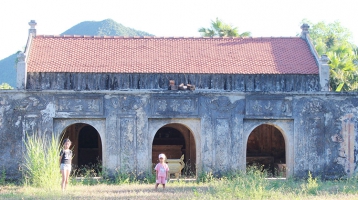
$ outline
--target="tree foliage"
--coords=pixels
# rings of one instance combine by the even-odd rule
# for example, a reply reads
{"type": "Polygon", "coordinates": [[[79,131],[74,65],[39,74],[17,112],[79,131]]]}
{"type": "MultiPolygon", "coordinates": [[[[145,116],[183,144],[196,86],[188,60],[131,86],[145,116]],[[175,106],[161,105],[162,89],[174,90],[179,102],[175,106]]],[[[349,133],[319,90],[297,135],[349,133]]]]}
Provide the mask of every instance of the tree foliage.
{"type": "Polygon", "coordinates": [[[5,89],[13,89],[13,87],[12,87],[7,83],[4,83],[0,84],[0,90],[5,89]]]}
{"type": "Polygon", "coordinates": [[[352,38],[351,33],[348,29],[342,26],[338,21],[331,23],[319,22],[314,24],[307,20],[301,21],[310,25],[309,33],[316,50],[319,56],[326,54],[330,60],[329,62],[330,70],[330,84],[331,90],[338,91],[358,91],[358,47],[351,42],[352,38]]]}
{"type": "Polygon", "coordinates": [[[250,32],[246,32],[239,34],[238,29],[237,27],[232,27],[234,26],[225,23],[221,20],[218,18],[217,17],[215,21],[212,20],[211,23],[211,27],[209,28],[205,28],[203,27],[198,30],[202,35],[202,36],[209,37],[219,36],[222,37],[247,37],[251,36],[251,33],[250,32]]]}

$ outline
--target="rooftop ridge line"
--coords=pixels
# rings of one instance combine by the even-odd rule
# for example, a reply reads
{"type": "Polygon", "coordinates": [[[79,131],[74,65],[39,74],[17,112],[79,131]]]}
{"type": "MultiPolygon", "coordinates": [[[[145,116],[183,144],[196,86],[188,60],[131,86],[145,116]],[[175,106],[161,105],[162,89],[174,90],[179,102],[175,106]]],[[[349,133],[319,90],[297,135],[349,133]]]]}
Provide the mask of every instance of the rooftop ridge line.
{"type": "Polygon", "coordinates": [[[104,36],[84,35],[36,35],[35,38],[84,38],[105,39],[230,39],[234,40],[251,39],[297,39],[301,38],[297,36],[281,36],[275,37],[271,36],[265,37],[214,37],[194,36],[104,36]]]}

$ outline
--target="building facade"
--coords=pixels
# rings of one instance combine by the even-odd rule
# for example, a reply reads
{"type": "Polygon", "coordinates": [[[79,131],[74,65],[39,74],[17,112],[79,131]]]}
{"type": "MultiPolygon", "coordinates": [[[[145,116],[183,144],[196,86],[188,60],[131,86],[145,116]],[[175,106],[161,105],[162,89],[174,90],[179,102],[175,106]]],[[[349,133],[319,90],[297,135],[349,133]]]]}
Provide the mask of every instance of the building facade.
{"type": "Polygon", "coordinates": [[[301,37],[283,38],[183,38],[64,36],[36,36],[35,22],[30,22],[31,27],[26,50],[19,55],[18,70],[18,90],[0,92],[1,162],[10,178],[17,178],[21,176],[19,169],[23,160],[25,134],[54,135],[58,138],[67,137],[73,141],[75,156],[73,162],[76,166],[99,163],[110,172],[134,173],[140,177],[151,172],[159,152],[167,153],[168,158],[178,159],[184,154],[186,166],[194,175],[203,172],[212,172],[219,175],[238,170],[245,170],[247,166],[256,163],[265,165],[269,172],[275,175],[282,166],[286,169],[283,176],[305,177],[308,173],[325,178],[335,178],[352,175],[357,172],[358,141],[357,130],[358,101],[355,93],[332,93],[328,89],[329,71],[326,57],[319,58],[310,42],[306,26],[302,26],[303,31],[301,37]]]}

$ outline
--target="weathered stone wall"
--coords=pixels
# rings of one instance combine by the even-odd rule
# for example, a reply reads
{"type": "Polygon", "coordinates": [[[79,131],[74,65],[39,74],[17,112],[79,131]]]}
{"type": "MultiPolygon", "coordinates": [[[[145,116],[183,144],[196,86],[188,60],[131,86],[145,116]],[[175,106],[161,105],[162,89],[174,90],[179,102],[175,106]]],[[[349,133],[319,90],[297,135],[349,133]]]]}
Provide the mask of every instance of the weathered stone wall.
{"type": "Polygon", "coordinates": [[[163,126],[171,123],[182,124],[192,132],[195,142],[197,171],[212,171],[219,174],[232,170],[244,170],[246,165],[246,151],[247,143],[250,133],[257,127],[262,124],[272,125],[282,132],[286,145],[286,156],[287,172],[288,176],[304,177],[310,171],[315,175],[321,175],[325,178],[335,178],[352,174],[357,172],[358,142],[358,125],[357,121],[358,111],[358,100],[355,93],[348,94],[326,93],[275,93],[213,92],[208,90],[180,91],[159,90],[155,91],[144,90],[122,91],[72,91],[1,91],[0,96],[0,157],[1,169],[5,169],[7,178],[18,178],[22,175],[19,170],[23,157],[24,146],[22,142],[25,134],[43,134],[50,135],[53,131],[59,138],[62,131],[71,124],[84,123],[93,126],[98,132],[101,138],[103,153],[103,165],[110,170],[120,170],[124,172],[134,172],[140,175],[151,171],[152,144],[155,133],[163,126]]]}
{"type": "Polygon", "coordinates": [[[289,92],[298,91],[302,92],[313,91],[320,91],[319,75],[307,75],[303,74],[299,75],[291,74],[271,75],[273,74],[251,75],[239,74],[241,75],[225,74],[185,74],[185,69],[183,69],[183,74],[119,74],[97,73],[28,73],[27,82],[27,90],[75,90],[79,91],[84,90],[112,90],[135,89],[168,89],[169,84],[169,80],[174,80],[177,85],[182,83],[195,85],[197,89],[209,89],[231,91],[235,91],[252,92],[256,91],[279,92],[289,92]]]}

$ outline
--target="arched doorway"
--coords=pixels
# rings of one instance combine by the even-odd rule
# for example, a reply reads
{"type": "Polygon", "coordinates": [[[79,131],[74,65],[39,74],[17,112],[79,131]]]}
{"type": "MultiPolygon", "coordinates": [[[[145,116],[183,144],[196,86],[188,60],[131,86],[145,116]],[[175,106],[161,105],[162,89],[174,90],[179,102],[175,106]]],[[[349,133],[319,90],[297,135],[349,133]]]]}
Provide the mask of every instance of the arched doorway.
{"type": "Polygon", "coordinates": [[[80,175],[83,173],[88,173],[87,169],[88,170],[93,170],[95,177],[101,171],[102,161],[102,142],[99,134],[97,130],[93,126],[83,123],[77,123],[69,126],[65,129],[61,135],[61,139],[68,138],[72,141],[71,150],[72,148],[74,156],[72,160],[72,165],[74,168],[73,172],[76,175],[80,175]]]}
{"type": "Polygon", "coordinates": [[[196,147],[194,138],[192,133],[186,126],[176,123],[172,124],[168,124],[160,128],[156,133],[153,140],[152,147],[152,161],[153,165],[159,162],[158,157],[159,153],[164,153],[168,159],[179,159],[184,154],[184,160],[185,166],[181,173],[182,177],[196,177],[196,147]]]}
{"type": "Polygon", "coordinates": [[[254,129],[250,134],[248,138],[247,144],[246,159],[247,166],[258,165],[260,168],[261,166],[267,171],[269,176],[274,176],[276,177],[281,176],[286,177],[286,155],[285,140],[281,131],[274,126],[266,124],[262,124],[254,129]]]}

